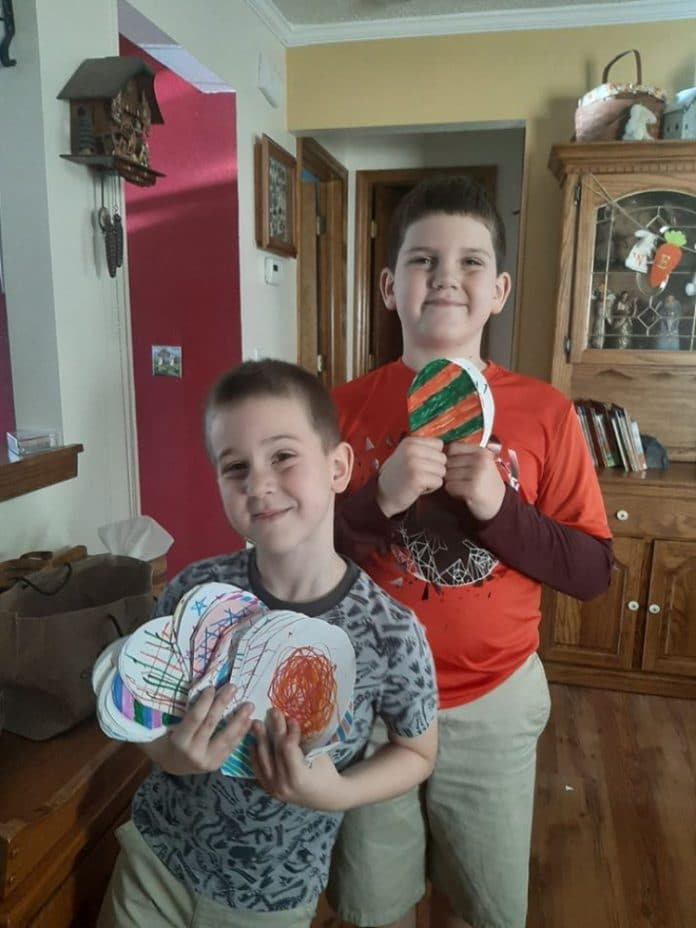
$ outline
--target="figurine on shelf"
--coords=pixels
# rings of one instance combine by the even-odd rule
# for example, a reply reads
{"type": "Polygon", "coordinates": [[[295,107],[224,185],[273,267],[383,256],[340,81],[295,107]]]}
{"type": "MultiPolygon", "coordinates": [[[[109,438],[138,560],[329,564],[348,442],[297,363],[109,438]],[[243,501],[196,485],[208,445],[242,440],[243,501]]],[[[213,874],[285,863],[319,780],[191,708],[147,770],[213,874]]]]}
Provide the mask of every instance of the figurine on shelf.
{"type": "Polygon", "coordinates": [[[630,109],[629,118],[625,126],[623,136],[623,140],[632,141],[652,141],[655,137],[650,130],[650,126],[654,126],[658,121],[658,116],[647,107],[641,104],[634,104],[630,109]]]}
{"type": "Polygon", "coordinates": [[[592,293],[592,304],[593,308],[592,319],[592,326],[590,336],[590,344],[592,348],[603,348],[606,334],[607,324],[611,324],[614,306],[616,302],[616,295],[602,281],[592,293]]]}
{"type": "Polygon", "coordinates": [[[633,246],[625,261],[626,267],[639,273],[646,274],[648,270],[648,263],[652,258],[659,236],[650,232],[646,229],[640,229],[634,233],[638,240],[633,246]]]}
{"type": "Polygon", "coordinates": [[[670,293],[656,308],[660,317],[655,344],[656,350],[679,350],[679,327],[682,310],[681,303],[670,293]]]}
{"type": "Polygon", "coordinates": [[[615,348],[626,349],[631,347],[632,331],[633,319],[635,314],[637,302],[635,298],[631,298],[628,291],[624,290],[620,294],[613,309],[610,325],[612,333],[617,336],[615,348]]]}

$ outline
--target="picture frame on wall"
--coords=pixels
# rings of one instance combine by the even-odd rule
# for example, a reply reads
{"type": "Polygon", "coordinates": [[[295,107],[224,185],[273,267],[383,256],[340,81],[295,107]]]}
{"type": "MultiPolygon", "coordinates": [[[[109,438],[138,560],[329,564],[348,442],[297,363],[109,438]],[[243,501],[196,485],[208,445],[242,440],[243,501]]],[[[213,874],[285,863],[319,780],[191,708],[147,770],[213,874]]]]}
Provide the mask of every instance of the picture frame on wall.
{"type": "Polygon", "coordinates": [[[264,134],[255,144],[255,188],[256,240],[259,248],[282,256],[297,257],[297,195],[296,158],[264,134]]]}

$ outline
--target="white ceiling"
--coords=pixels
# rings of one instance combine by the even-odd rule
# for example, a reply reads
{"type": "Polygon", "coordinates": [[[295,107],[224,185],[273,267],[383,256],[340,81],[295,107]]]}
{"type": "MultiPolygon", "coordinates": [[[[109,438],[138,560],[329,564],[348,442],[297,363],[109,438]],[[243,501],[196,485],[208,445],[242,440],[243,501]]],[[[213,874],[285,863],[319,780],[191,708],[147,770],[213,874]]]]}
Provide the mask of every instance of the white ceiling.
{"type": "Polygon", "coordinates": [[[574,0],[247,0],[283,43],[290,46],[387,38],[552,28],[568,28],[585,26],[688,19],[696,17],[696,0],[583,0],[579,3],[574,0]]]}

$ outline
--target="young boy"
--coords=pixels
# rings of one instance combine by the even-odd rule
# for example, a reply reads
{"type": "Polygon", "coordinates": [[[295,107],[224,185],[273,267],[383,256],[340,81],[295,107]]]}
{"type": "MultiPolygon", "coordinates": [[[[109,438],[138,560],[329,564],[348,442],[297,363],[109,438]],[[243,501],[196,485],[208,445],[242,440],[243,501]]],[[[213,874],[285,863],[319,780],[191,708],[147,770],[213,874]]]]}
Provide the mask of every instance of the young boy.
{"type": "MultiPolygon", "coordinates": [[[[355,448],[356,468],[337,515],[337,547],[352,555],[378,584],[414,611],[425,626],[435,659],[440,701],[440,745],[434,771],[421,791],[346,816],[336,850],[329,897],[342,918],[361,926],[414,926],[414,905],[425,891],[426,840],[437,928],[524,928],[537,740],[548,719],[549,693],[537,651],[541,583],[580,598],[595,597],[608,587],[612,550],[601,495],[571,402],[551,387],[480,359],[481,334],[489,317],[502,311],[510,290],[510,276],[504,272],[504,226],[482,188],[465,177],[427,179],[404,198],[394,216],[388,266],[381,273],[381,290],[387,309],[398,313],[403,335],[403,358],[334,390],[343,436],[355,448]],[[436,358],[465,358],[482,371],[496,403],[493,433],[488,448],[408,436],[406,392],[417,371],[436,358]]],[[[385,735],[376,725],[373,742],[379,744],[385,735]]]]}
{"type": "Polygon", "coordinates": [[[436,747],[436,693],[431,656],[419,623],[354,565],[336,554],[333,542],[335,495],[345,489],[351,474],[352,451],[340,438],[332,401],[316,377],[289,363],[268,360],[245,363],[223,376],[212,391],[206,408],[206,442],[217,473],[223,509],[234,530],[254,544],[254,548],[196,563],[179,574],[162,593],[156,614],[171,614],[180,598],[194,585],[209,581],[228,582],[253,592],[271,609],[290,609],[340,626],[350,637],[357,657],[353,724],[345,744],[307,765],[300,747],[298,724],[273,711],[266,726],[255,721],[257,781],[224,777],[218,768],[250,728],[251,706],[241,706],[217,734],[222,714],[232,695],[231,687],[205,691],[178,726],[148,747],[157,768],[135,794],[131,821],[118,832],[122,849],[100,918],[99,926],[209,926],[233,928],[298,928],[309,925],[328,876],[330,854],[344,809],[392,797],[423,781],[432,769],[436,747]],[[375,715],[389,728],[389,745],[366,761],[361,759],[375,715]]]}

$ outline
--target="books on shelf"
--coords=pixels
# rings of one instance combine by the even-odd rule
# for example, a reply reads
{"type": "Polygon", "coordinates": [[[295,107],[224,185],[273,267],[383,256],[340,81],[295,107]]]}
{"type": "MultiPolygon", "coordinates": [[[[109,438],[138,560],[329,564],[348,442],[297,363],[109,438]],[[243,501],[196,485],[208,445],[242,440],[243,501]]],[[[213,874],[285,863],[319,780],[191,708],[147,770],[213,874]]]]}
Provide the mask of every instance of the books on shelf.
{"type": "Polygon", "coordinates": [[[648,469],[637,422],[631,418],[623,407],[613,404],[588,399],[575,401],[576,412],[592,461],[596,467],[621,467],[625,470],[639,472],[648,469]]]}

